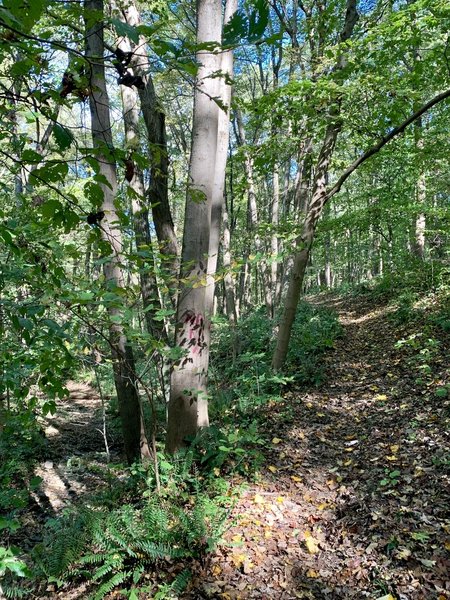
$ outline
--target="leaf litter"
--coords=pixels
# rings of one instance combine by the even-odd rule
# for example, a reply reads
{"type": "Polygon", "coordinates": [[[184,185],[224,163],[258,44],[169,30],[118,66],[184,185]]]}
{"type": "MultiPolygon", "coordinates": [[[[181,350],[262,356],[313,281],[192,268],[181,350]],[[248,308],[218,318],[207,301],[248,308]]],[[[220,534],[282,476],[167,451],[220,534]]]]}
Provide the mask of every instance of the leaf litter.
{"type": "Polygon", "coordinates": [[[449,472],[448,447],[449,399],[434,392],[449,380],[445,357],[448,341],[441,332],[440,352],[434,354],[433,379],[425,383],[416,380],[412,350],[395,344],[414,332],[414,324],[397,326],[382,305],[375,310],[358,299],[339,299],[328,296],[323,302],[338,309],[345,333],[334,351],[327,358],[327,380],[320,388],[288,390],[282,401],[263,408],[268,442],[265,452],[265,466],[257,483],[249,483],[234,512],[234,522],[222,544],[205,568],[199,570],[185,599],[209,598],[230,600],[259,599],[304,599],[443,600],[450,598],[450,514],[448,508],[449,472]]]}

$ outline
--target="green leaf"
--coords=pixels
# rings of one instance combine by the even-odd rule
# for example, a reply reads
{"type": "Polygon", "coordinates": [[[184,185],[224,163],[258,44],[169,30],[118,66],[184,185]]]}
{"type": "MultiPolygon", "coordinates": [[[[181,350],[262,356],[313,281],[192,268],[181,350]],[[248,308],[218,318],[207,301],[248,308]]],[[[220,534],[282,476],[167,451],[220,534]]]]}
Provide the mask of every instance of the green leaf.
{"type": "Polygon", "coordinates": [[[23,151],[21,158],[23,162],[30,164],[37,164],[41,162],[42,158],[42,156],[38,153],[31,149],[27,149],[23,151]]]}
{"type": "Polygon", "coordinates": [[[18,320],[21,327],[29,331],[32,331],[34,327],[34,323],[31,320],[21,317],[20,316],[18,320]]]}
{"type": "Polygon", "coordinates": [[[68,163],[64,162],[50,162],[37,169],[30,174],[30,182],[33,185],[44,182],[45,183],[50,182],[48,183],[64,182],[68,173],[68,163]]]}
{"type": "Polygon", "coordinates": [[[249,27],[248,40],[252,42],[257,41],[262,38],[269,21],[269,9],[268,4],[266,0],[255,0],[255,10],[250,13],[249,22],[249,27]]]}
{"type": "Polygon", "coordinates": [[[85,184],[83,189],[85,196],[90,202],[94,207],[100,207],[104,199],[104,194],[103,190],[99,184],[92,181],[90,181],[85,184]]]}
{"type": "Polygon", "coordinates": [[[241,11],[237,11],[228,22],[224,27],[223,34],[223,46],[234,46],[239,44],[242,38],[246,37],[248,33],[248,25],[247,20],[245,14],[241,11]]]}
{"type": "Polygon", "coordinates": [[[39,488],[42,483],[43,479],[41,477],[37,476],[34,477],[30,479],[30,488],[33,490],[35,490],[39,488]]]}
{"type": "Polygon", "coordinates": [[[50,199],[45,202],[39,209],[42,216],[46,218],[50,218],[54,216],[58,212],[62,211],[62,205],[58,200],[50,199]]]}
{"type": "Polygon", "coordinates": [[[44,6],[44,0],[30,0],[26,2],[17,2],[17,0],[3,0],[2,7],[2,15],[5,8],[5,12],[9,13],[19,27],[26,32],[30,31],[33,26],[39,19],[42,13],[44,6]]]}
{"type": "Polygon", "coordinates": [[[111,22],[118,36],[124,37],[128,37],[132,41],[137,44],[139,43],[139,29],[133,26],[127,24],[118,19],[112,18],[111,22]]]}
{"type": "Polygon", "coordinates": [[[55,138],[57,144],[60,150],[63,151],[70,147],[71,143],[74,141],[74,137],[71,131],[65,127],[57,123],[56,123],[53,130],[53,134],[55,138]]]}
{"type": "Polygon", "coordinates": [[[437,397],[447,397],[448,393],[448,389],[444,387],[439,387],[441,388],[437,388],[435,393],[437,397]]]}

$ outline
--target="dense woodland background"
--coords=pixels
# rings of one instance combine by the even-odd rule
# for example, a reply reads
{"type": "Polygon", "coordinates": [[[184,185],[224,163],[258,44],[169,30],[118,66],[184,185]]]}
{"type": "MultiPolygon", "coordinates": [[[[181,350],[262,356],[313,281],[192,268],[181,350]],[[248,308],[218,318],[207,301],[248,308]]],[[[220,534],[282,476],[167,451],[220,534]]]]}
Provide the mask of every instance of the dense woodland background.
{"type": "Polygon", "coordinates": [[[448,482],[448,366],[450,235],[449,107],[450,87],[450,7],[447,0],[245,0],[152,1],[4,0],[0,4],[0,368],[0,577],[0,596],[48,598],[436,598],[446,600],[450,524],[445,515],[445,486],[448,482]]]}

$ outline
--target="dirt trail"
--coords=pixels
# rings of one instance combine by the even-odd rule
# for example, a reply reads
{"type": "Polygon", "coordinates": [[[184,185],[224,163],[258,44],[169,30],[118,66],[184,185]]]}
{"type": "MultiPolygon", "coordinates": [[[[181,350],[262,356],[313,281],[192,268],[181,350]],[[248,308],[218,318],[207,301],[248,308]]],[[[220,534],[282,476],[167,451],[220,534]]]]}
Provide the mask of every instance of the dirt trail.
{"type": "Polygon", "coordinates": [[[44,421],[44,428],[47,441],[43,458],[35,472],[43,480],[38,492],[33,496],[36,503],[46,512],[55,513],[97,487],[102,481],[101,477],[95,475],[93,467],[97,463],[105,465],[105,447],[102,434],[102,423],[101,400],[97,392],[87,384],[70,381],[66,384],[70,396],[58,403],[56,415],[48,415],[44,421]]]}
{"type": "Polygon", "coordinates": [[[425,385],[417,384],[415,355],[407,349],[395,349],[395,342],[409,333],[394,323],[386,307],[372,308],[359,300],[327,299],[319,302],[334,307],[339,313],[345,333],[327,359],[327,380],[320,389],[292,390],[285,395],[285,401],[265,408],[265,417],[272,442],[266,452],[262,481],[249,487],[235,508],[236,525],[226,534],[227,542],[212,559],[207,571],[195,582],[189,598],[258,599],[359,599],[444,600],[450,597],[449,571],[450,525],[448,509],[448,454],[446,459],[445,417],[448,423],[448,399],[435,397],[435,388],[445,377],[445,344],[441,343],[430,364],[436,376],[425,385]]]}

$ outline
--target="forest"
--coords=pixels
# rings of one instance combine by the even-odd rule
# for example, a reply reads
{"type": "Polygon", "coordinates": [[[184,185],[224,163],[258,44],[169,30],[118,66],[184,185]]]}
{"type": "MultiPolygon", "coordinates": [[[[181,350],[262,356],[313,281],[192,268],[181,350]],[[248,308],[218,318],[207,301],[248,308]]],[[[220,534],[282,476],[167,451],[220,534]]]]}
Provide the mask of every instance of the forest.
{"type": "Polygon", "coordinates": [[[450,600],[449,439],[450,403],[450,2],[446,0],[0,0],[0,599],[154,600],[450,600]]]}

